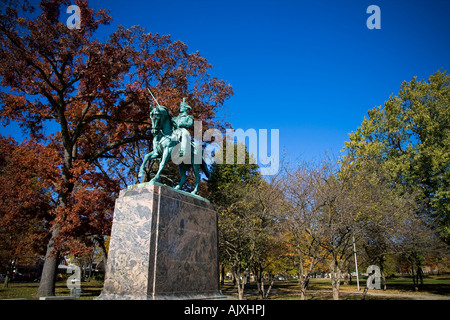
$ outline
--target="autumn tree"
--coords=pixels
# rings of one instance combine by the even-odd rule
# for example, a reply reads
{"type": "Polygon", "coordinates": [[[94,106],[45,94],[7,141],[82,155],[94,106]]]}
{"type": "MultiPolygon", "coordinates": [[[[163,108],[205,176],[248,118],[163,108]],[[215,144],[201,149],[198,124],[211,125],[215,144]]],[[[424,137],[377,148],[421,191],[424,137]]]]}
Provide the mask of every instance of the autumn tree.
{"type": "Polygon", "coordinates": [[[394,227],[395,233],[392,238],[393,240],[391,249],[397,260],[406,264],[410,272],[413,285],[415,291],[420,290],[423,286],[423,279],[424,277],[423,268],[428,259],[448,257],[448,246],[443,241],[436,229],[430,228],[427,220],[430,218],[425,214],[420,215],[416,212],[415,214],[403,215],[398,224],[394,227]]]}
{"type": "Polygon", "coordinates": [[[148,94],[146,88],[150,87],[161,103],[174,110],[182,97],[186,97],[196,117],[204,122],[204,129],[213,124],[215,113],[232,93],[231,87],[223,81],[211,76],[206,72],[212,67],[199,53],[189,53],[186,45],[180,41],[172,41],[169,36],[149,33],[137,26],[130,28],[120,27],[102,42],[94,35],[99,27],[110,23],[111,18],[103,8],[95,12],[84,0],[74,1],[80,9],[81,24],[79,29],[69,29],[60,15],[71,3],[67,0],[42,0],[37,9],[30,6],[19,8],[13,5],[0,8],[0,82],[4,89],[0,93],[0,117],[4,126],[12,121],[17,122],[28,136],[54,150],[58,155],[54,162],[59,172],[58,177],[53,181],[52,192],[54,206],[51,216],[48,242],[38,296],[54,295],[54,283],[58,253],[80,235],[76,230],[82,231],[84,235],[108,231],[108,217],[112,210],[112,197],[120,188],[117,180],[107,176],[107,165],[105,159],[122,159],[127,156],[123,151],[127,144],[152,139],[150,132],[148,94]],[[58,128],[55,134],[45,134],[45,121],[52,123],[58,128]],[[95,228],[95,232],[86,232],[85,228],[95,228]]]}
{"type": "Polygon", "coordinates": [[[328,159],[324,159],[318,169],[320,173],[314,189],[314,205],[313,212],[316,220],[309,234],[318,244],[324,252],[329,268],[331,276],[332,291],[334,300],[339,300],[340,284],[342,273],[347,262],[352,256],[351,246],[353,237],[360,227],[355,220],[358,212],[356,208],[359,204],[354,198],[349,196],[351,192],[355,193],[350,184],[351,180],[345,175],[339,174],[337,163],[328,159]]]}
{"type": "Polygon", "coordinates": [[[276,263],[273,261],[284,253],[280,251],[275,251],[282,249],[282,245],[279,240],[279,236],[276,226],[279,220],[279,216],[283,214],[283,202],[281,189],[279,188],[280,182],[277,176],[265,179],[261,179],[259,183],[246,190],[243,200],[248,206],[247,217],[246,215],[248,233],[249,249],[248,265],[256,279],[259,294],[261,299],[267,298],[269,294],[275,278],[276,263]],[[269,274],[271,282],[266,291],[264,284],[264,274],[269,274]]]}
{"type": "Polygon", "coordinates": [[[303,297],[306,292],[308,280],[316,265],[323,263],[327,263],[331,276],[333,298],[338,301],[339,297],[341,278],[352,263],[354,242],[360,243],[366,240],[376,231],[381,236],[385,235],[392,238],[392,224],[387,223],[389,215],[397,217],[404,213],[412,212],[411,202],[401,196],[383,172],[372,162],[361,163],[357,168],[353,162],[337,161],[325,157],[319,164],[304,164],[291,168],[287,172],[283,189],[285,199],[288,204],[285,219],[281,225],[287,234],[284,238],[289,244],[295,255],[303,297]]]}
{"type": "Polygon", "coordinates": [[[34,141],[26,141],[19,144],[10,137],[6,138],[0,136],[0,250],[1,254],[0,263],[1,267],[6,274],[5,286],[7,286],[11,273],[12,263],[36,261],[39,255],[45,253],[45,248],[43,244],[47,240],[49,224],[48,223],[51,212],[51,189],[49,185],[56,177],[56,165],[52,165],[52,161],[56,156],[53,151],[34,141]]]}
{"type": "Polygon", "coordinates": [[[324,178],[324,173],[320,167],[316,167],[311,163],[287,164],[284,168],[282,189],[285,202],[283,214],[279,227],[284,236],[282,239],[290,249],[288,253],[292,261],[292,266],[296,271],[300,287],[300,299],[304,301],[310,278],[318,264],[326,258],[327,254],[320,244],[321,230],[317,228],[319,221],[320,215],[317,214],[317,202],[315,196],[317,186],[321,183],[324,178]]]}

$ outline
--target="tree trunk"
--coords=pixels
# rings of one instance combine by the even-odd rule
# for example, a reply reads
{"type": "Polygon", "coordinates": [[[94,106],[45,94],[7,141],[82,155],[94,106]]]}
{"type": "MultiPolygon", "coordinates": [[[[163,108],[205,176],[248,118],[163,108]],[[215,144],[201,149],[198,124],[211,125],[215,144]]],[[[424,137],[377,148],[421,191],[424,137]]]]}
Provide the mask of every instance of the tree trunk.
{"type": "MultiPolygon", "coordinates": [[[[59,263],[60,253],[55,247],[55,241],[59,234],[62,227],[60,223],[53,224],[51,236],[47,246],[46,254],[39,287],[36,296],[38,297],[51,296],[55,296],[55,285],[58,263],[59,263]]],[[[72,192],[75,184],[70,180],[74,177],[70,173],[70,168],[72,168],[72,159],[71,154],[66,147],[65,149],[63,174],[62,175],[63,184],[59,192],[57,206],[55,210],[57,212],[62,209],[67,209],[67,198],[72,192]]],[[[62,217],[60,221],[64,222],[66,217],[62,217]]],[[[64,145],[67,146],[66,139],[64,145]]],[[[71,146],[69,150],[72,150],[71,146]]]]}
{"type": "Polygon", "coordinates": [[[239,300],[243,300],[244,289],[245,283],[244,279],[241,279],[240,274],[240,268],[233,268],[233,271],[232,271],[234,279],[235,279],[238,292],[238,298],[239,300]]]}
{"type": "Polygon", "coordinates": [[[411,271],[413,282],[415,292],[416,291],[420,290],[419,289],[418,284],[418,276],[415,272],[415,267],[414,263],[411,263],[411,271]]]}
{"type": "Polygon", "coordinates": [[[306,296],[306,292],[308,287],[311,275],[311,269],[306,276],[301,275],[302,279],[300,286],[300,300],[305,300],[306,296]]]}
{"type": "Polygon", "coordinates": [[[344,275],[344,285],[350,285],[350,273],[346,272],[344,275]]]}
{"type": "Polygon", "coordinates": [[[47,246],[47,249],[39,286],[36,296],[38,297],[53,296],[55,295],[55,284],[59,259],[59,251],[55,251],[55,239],[59,233],[60,229],[59,225],[55,225],[51,235],[51,237],[47,246]]]}
{"type": "Polygon", "coordinates": [[[220,284],[223,285],[224,285],[225,275],[225,269],[223,263],[221,266],[221,275],[220,284]]]}
{"type": "Polygon", "coordinates": [[[5,277],[3,285],[3,288],[8,288],[9,284],[10,275],[10,271],[8,270],[5,277]]]}
{"type": "Polygon", "coordinates": [[[300,274],[298,275],[300,286],[300,298],[301,300],[305,300],[306,296],[306,292],[309,284],[310,279],[313,273],[313,270],[316,264],[316,259],[313,257],[310,263],[310,266],[306,276],[303,276],[304,271],[303,264],[303,260],[301,260],[299,271],[300,274]]]}
{"type": "Polygon", "coordinates": [[[108,254],[105,246],[105,242],[103,238],[104,237],[98,236],[94,238],[96,240],[101,251],[102,260],[104,268],[104,274],[106,278],[106,273],[107,267],[106,269],[107,263],[107,258],[108,254]]]}
{"type": "Polygon", "coordinates": [[[90,282],[92,277],[92,264],[93,260],[91,258],[88,264],[88,282],[90,282]]]}
{"type": "Polygon", "coordinates": [[[383,266],[383,264],[380,265],[380,270],[383,286],[383,287],[384,292],[387,288],[386,278],[383,266]]]}
{"type": "Polygon", "coordinates": [[[423,287],[423,271],[419,264],[418,263],[417,272],[417,284],[421,286],[419,287],[423,287]]]}
{"type": "Polygon", "coordinates": [[[305,277],[303,274],[298,274],[298,280],[300,287],[300,300],[305,300],[307,285],[308,287],[309,277],[308,279],[309,275],[305,277]]]}
{"type": "Polygon", "coordinates": [[[340,280],[341,272],[338,266],[336,265],[332,268],[331,273],[332,291],[334,300],[339,300],[340,280]]]}
{"type": "Polygon", "coordinates": [[[257,286],[260,299],[264,299],[264,285],[262,272],[262,268],[258,267],[254,267],[253,270],[254,274],[256,277],[257,286]]]}
{"type": "Polygon", "coordinates": [[[336,275],[332,275],[332,288],[333,300],[339,300],[340,280],[340,279],[337,278],[336,275]]]}
{"type": "Polygon", "coordinates": [[[384,291],[387,290],[387,286],[386,277],[384,272],[381,272],[381,276],[383,284],[383,289],[384,291]]]}
{"type": "Polygon", "coordinates": [[[12,274],[13,266],[13,261],[14,260],[10,259],[8,264],[8,268],[6,274],[3,285],[3,288],[8,288],[10,280],[12,274]]]}
{"type": "Polygon", "coordinates": [[[387,288],[386,277],[384,269],[384,264],[385,260],[386,260],[384,255],[383,255],[379,257],[378,264],[380,268],[380,272],[383,286],[383,290],[386,290],[387,288]]]}
{"type": "MultiPolygon", "coordinates": [[[[306,293],[306,289],[304,284],[303,281],[300,285],[300,300],[305,300],[306,293]]],[[[303,277],[302,275],[301,277],[303,277]]]]}
{"type": "Polygon", "coordinates": [[[269,295],[274,283],[274,279],[275,280],[273,275],[270,275],[270,277],[271,281],[269,286],[267,290],[264,295],[264,298],[267,298],[269,295]]]}
{"type": "Polygon", "coordinates": [[[368,287],[366,286],[362,294],[361,299],[361,300],[365,300],[366,295],[368,290],[368,287]]]}
{"type": "Polygon", "coordinates": [[[300,286],[300,300],[305,300],[305,280],[304,275],[303,260],[304,259],[300,258],[298,264],[299,268],[297,273],[299,286],[300,286]]]}
{"type": "Polygon", "coordinates": [[[261,300],[267,298],[273,284],[273,280],[272,278],[271,284],[268,289],[267,292],[265,291],[264,282],[264,270],[262,266],[260,265],[258,266],[253,268],[253,272],[256,277],[257,286],[258,288],[258,292],[261,300]]]}

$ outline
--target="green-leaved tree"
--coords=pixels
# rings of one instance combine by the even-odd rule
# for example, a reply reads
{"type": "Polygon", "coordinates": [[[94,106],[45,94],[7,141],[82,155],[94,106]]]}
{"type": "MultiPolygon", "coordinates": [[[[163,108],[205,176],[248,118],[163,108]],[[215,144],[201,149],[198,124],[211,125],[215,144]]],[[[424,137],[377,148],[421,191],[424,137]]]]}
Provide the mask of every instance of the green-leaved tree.
{"type": "Polygon", "coordinates": [[[382,166],[389,171],[393,181],[401,183],[410,194],[418,193],[417,206],[422,214],[428,214],[430,226],[437,227],[445,239],[450,240],[450,105],[450,76],[444,71],[438,71],[429,77],[428,81],[418,80],[416,76],[409,82],[402,82],[398,96],[391,95],[388,101],[384,102],[384,107],[379,106],[370,110],[359,128],[350,134],[350,140],[345,143],[345,149],[348,153],[346,157],[350,161],[354,161],[356,165],[367,160],[375,160],[382,166]]]}

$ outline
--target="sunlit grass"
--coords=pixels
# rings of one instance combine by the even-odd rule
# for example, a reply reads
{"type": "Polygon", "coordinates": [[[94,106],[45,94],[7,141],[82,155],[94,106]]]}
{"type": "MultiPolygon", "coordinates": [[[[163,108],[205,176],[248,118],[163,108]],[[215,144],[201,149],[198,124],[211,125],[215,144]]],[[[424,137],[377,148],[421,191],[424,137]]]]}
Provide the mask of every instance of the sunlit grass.
{"type": "MultiPolygon", "coordinates": [[[[400,300],[409,299],[405,295],[417,296],[421,295],[441,297],[446,295],[450,300],[450,275],[434,275],[424,278],[424,284],[418,292],[414,290],[412,279],[404,277],[394,278],[387,279],[387,290],[369,290],[369,294],[366,296],[366,300],[400,300]],[[375,292],[378,295],[370,295],[375,292]]],[[[333,299],[331,281],[329,278],[314,278],[310,280],[305,300],[329,300],[333,299]]],[[[275,300],[296,300],[300,299],[300,286],[296,280],[275,282],[269,298],[275,300]]],[[[356,278],[352,278],[352,284],[348,285],[344,285],[342,280],[340,287],[340,300],[360,300],[366,284],[366,278],[362,277],[360,280],[360,291],[358,292],[357,287],[356,278]]],[[[246,299],[258,299],[256,284],[251,284],[246,286],[246,299]]],[[[236,290],[231,282],[226,282],[222,289],[226,295],[236,296],[236,290]]]]}
{"type": "MultiPolygon", "coordinates": [[[[392,278],[387,279],[387,290],[369,290],[369,293],[376,293],[377,295],[367,295],[365,300],[393,300],[410,299],[407,297],[390,295],[410,295],[412,299],[416,295],[423,295],[450,298],[450,275],[432,275],[424,277],[424,284],[418,292],[414,290],[412,279],[404,277],[392,278]]],[[[34,300],[38,299],[36,295],[38,289],[39,283],[35,282],[11,282],[7,288],[3,288],[3,284],[0,284],[0,299],[23,299],[34,300]]],[[[296,280],[289,281],[276,281],[274,284],[268,299],[277,300],[300,300],[300,287],[296,280]]],[[[310,282],[306,295],[306,300],[332,300],[332,289],[330,279],[316,278],[312,278],[310,282]]],[[[341,281],[340,292],[340,300],[360,300],[366,282],[366,278],[360,278],[360,292],[357,291],[356,279],[354,277],[351,285],[345,285],[341,281]]],[[[103,281],[95,280],[81,283],[82,292],[81,295],[81,300],[88,300],[99,296],[103,287],[103,281]]],[[[257,287],[255,283],[251,283],[246,286],[244,299],[249,300],[259,299],[257,287]]],[[[57,281],[55,290],[57,296],[69,296],[71,291],[67,288],[66,281],[57,281]]],[[[233,297],[237,296],[236,288],[231,281],[227,281],[221,287],[222,291],[226,296],[233,297]]],[[[269,285],[267,282],[266,290],[269,285]]]]}
{"type": "MultiPolygon", "coordinates": [[[[37,300],[36,294],[38,289],[39,283],[37,282],[12,282],[8,284],[8,288],[3,288],[3,284],[0,284],[0,299],[17,299],[24,298],[30,300],[37,300]]],[[[81,287],[82,291],[80,299],[83,300],[92,299],[100,294],[103,287],[103,282],[96,280],[92,280],[88,282],[82,282],[81,287]]],[[[65,281],[57,281],[55,288],[55,296],[69,296],[70,292],[65,281]]]]}

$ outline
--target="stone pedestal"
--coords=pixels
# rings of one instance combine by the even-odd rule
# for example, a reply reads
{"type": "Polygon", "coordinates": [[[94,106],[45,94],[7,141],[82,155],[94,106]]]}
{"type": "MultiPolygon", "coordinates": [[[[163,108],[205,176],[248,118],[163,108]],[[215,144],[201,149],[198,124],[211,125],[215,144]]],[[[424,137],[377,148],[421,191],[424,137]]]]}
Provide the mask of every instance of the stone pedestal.
{"type": "Polygon", "coordinates": [[[222,298],[219,283],[218,256],[217,214],[212,205],[207,200],[159,184],[151,185],[144,185],[121,191],[115,207],[103,293],[97,299],[103,300],[120,299],[137,299],[141,300],[166,299],[208,299],[222,298]]]}

